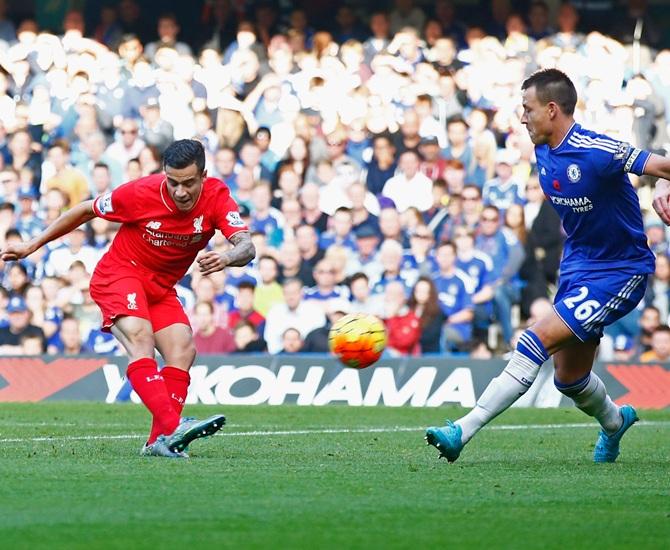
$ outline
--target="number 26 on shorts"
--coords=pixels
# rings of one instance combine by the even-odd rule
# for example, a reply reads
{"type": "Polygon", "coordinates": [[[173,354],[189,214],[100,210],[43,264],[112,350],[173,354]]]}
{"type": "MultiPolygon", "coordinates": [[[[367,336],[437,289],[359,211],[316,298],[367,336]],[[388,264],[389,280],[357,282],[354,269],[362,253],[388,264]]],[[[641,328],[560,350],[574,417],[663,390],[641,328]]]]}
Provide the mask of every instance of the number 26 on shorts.
{"type": "Polygon", "coordinates": [[[583,321],[589,318],[601,305],[598,301],[593,299],[589,300],[586,300],[588,293],[588,287],[582,286],[576,296],[564,299],[564,303],[568,309],[574,310],[573,314],[576,320],[583,321]]]}

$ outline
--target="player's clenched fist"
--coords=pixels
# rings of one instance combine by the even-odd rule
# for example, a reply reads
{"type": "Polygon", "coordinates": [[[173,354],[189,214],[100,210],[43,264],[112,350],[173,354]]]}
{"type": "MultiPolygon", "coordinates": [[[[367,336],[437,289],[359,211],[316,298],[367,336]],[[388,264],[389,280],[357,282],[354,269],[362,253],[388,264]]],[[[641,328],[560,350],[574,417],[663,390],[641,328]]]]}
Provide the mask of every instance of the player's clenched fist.
{"type": "Polygon", "coordinates": [[[224,269],[228,264],[225,254],[220,254],[214,251],[211,251],[200,254],[196,261],[198,262],[200,271],[204,276],[224,269]]]}
{"type": "Polygon", "coordinates": [[[666,225],[670,225],[670,181],[663,179],[659,179],[656,184],[653,199],[653,207],[661,219],[666,225]]]}
{"type": "Polygon", "coordinates": [[[6,248],[0,251],[0,259],[4,261],[14,261],[22,259],[28,256],[34,251],[29,243],[20,243],[7,246],[6,248]]]}

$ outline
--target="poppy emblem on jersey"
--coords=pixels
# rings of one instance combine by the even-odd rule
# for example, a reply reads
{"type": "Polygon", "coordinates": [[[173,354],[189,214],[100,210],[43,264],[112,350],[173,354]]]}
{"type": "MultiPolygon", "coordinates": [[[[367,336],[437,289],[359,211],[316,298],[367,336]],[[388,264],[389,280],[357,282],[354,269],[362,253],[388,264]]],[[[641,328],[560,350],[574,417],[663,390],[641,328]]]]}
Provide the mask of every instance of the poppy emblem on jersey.
{"type": "Polygon", "coordinates": [[[560,183],[557,179],[553,180],[553,186],[555,190],[559,191],[561,190],[560,183]]]}
{"type": "Polygon", "coordinates": [[[146,228],[153,230],[157,230],[161,228],[162,223],[157,221],[151,221],[146,224],[146,228]]]}
{"type": "Polygon", "coordinates": [[[231,211],[227,213],[226,218],[228,222],[231,227],[242,227],[245,225],[243,220],[241,218],[239,212],[235,211],[231,211]]]}
{"type": "Polygon", "coordinates": [[[568,166],[567,171],[567,175],[571,183],[577,183],[581,178],[581,171],[578,165],[573,163],[568,166]]]}
{"type": "Polygon", "coordinates": [[[203,224],[204,214],[193,219],[194,233],[202,233],[203,231],[203,224]]]}
{"type": "Polygon", "coordinates": [[[137,294],[135,293],[128,293],[127,296],[128,303],[127,308],[129,310],[138,310],[138,307],[136,302],[137,294]]]}

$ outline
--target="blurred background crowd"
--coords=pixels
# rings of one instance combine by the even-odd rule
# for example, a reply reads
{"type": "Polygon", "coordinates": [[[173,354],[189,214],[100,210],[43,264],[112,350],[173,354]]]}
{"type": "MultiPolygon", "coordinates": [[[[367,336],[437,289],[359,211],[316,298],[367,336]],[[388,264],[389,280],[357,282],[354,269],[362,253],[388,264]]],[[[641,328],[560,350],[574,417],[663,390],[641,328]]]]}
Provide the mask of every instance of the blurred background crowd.
{"type": "MultiPolygon", "coordinates": [[[[207,149],[207,172],[228,184],[252,233],[258,254],[253,264],[203,278],[194,269],[177,287],[191,320],[199,353],[258,352],[283,353],[326,352],[328,327],[346,312],[369,312],[385,319],[391,355],[458,354],[484,358],[510,351],[520,330],[551,306],[564,235],[539,186],[532,145],[520,121],[520,82],[538,67],[557,67],[569,74],[579,90],[576,119],[589,128],[665,155],[670,149],[670,39],[667,8],[638,0],[605,0],[588,2],[408,0],[360,2],[313,0],[309,2],[216,0],[184,2],[53,2],[0,2],[0,245],[33,237],[71,205],[162,169],[161,153],[173,139],[197,137],[207,149]]],[[[0,354],[76,353],[120,353],[118,343],[100,330],[100,313],[88,294],[90,275],[119,228],[97,218],[23,261],[0,265],[0,354]]],[[[651,182],[635,178],[658,267],[641,308],[612,327],[600,350],[602,358],[667,360],[670,355],[668,233],[649,209],[651,182]]],[[[224,251],[228,243],[218,235],[209,246],[224,251]]]]}

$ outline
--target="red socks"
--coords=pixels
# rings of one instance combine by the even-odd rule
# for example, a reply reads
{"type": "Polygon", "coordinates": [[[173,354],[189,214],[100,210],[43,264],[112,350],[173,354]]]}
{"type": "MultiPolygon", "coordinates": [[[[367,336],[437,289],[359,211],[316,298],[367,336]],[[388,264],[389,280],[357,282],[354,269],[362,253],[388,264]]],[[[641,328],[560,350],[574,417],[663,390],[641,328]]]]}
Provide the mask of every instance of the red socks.
{"type": "MultiPolygon", "coordinates": [[[[181,415],[185,402],[190,382],[190,376],[188,372],[171,366],[166,366],[158,372],[163,376],[165,386],[173,408],[177,415],[181,415]]],[[[153,443],[161,433],[172,433],[163,431],[160,424],[154,416],[150,435],[148,440],[148,444],[153,443]]]]}
{"type": "Polygon", "coordinates": [[[163,375],[158,372],[156,360],[149,358],[142,358],[129,364],[127,371],[127,376],[133,388],[152,415],[154,423],[160,426],[160,433],[170,434],[175,430],[180,421],[180,414],[175,411],[173,405],[174,401],[170,398],[163,375]]]}

